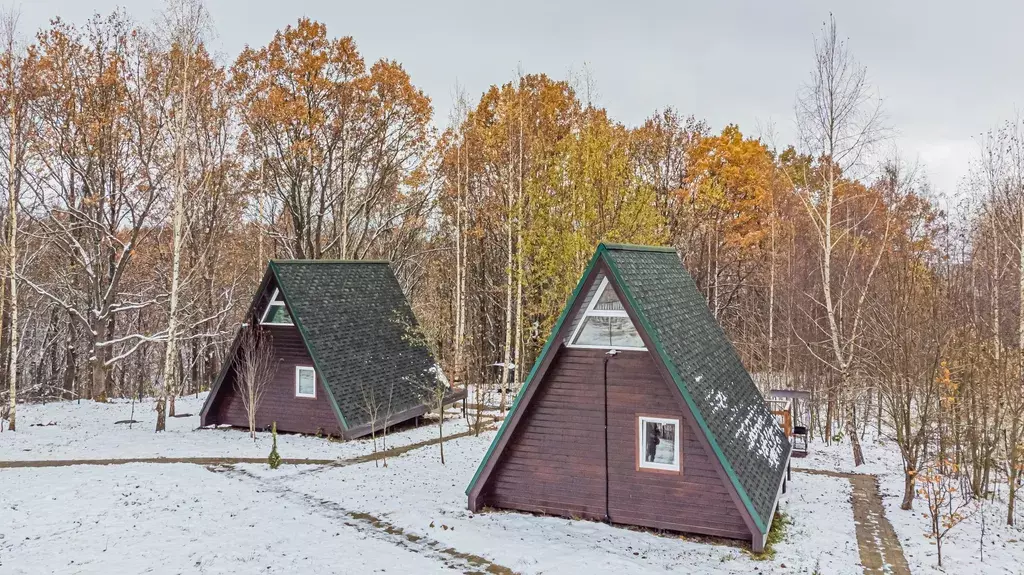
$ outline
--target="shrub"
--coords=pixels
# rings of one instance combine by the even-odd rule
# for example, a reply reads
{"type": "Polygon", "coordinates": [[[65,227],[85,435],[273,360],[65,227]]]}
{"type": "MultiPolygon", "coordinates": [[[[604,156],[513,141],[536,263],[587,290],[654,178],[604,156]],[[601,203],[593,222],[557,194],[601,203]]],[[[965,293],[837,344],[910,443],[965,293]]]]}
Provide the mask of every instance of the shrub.
{"type": "Polygon", "coordinates": [[[268,463],[271,469],[278,469],[281,464],[281,458],[277,450],[277,444],[276,421],[272,423],[272,449],[268,458],[268,463]]]}

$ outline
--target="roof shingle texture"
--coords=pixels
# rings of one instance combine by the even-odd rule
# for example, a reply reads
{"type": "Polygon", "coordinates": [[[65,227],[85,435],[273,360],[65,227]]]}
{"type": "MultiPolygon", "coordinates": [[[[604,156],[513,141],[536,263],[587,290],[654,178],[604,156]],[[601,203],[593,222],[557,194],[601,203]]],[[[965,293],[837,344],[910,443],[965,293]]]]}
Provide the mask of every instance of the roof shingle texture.
{"type": "Polygon", "coordinates": [[[377,262],[274,261],[271,265],[290,312],[296,319],[325,386],[333,396],[349,429],[370,422],[368,403],[382,404],[376,421],[382,421],[388,404],[392,415],[425,404],[430,390],[439,385],[437,365],[418,331],[415,317],[389,265],[377,262]]]}
{"type": "Polygon", "coordinates": [[[709,443],[717,444],[764,524],[769,523],[789,450],[789,441],[772,416],[760,392],[745,369],[737,352],[712,314],[699,290],[674,251],[609,247],[606,253],[632,298],[633,309],[649,326],[660,345],[662,355],[678,379],[675,384],[691,397],[697,410],[709,429],[709,443]]]}

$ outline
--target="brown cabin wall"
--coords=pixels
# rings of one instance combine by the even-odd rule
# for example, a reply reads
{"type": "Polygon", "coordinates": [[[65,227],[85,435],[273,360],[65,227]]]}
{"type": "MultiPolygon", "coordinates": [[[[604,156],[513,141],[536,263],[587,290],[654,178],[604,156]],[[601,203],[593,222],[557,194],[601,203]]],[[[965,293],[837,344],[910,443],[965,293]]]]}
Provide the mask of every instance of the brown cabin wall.
{"type": "MultiPolygon", "coordinates": [[[[609,432],[608,515],[611,522],[745,539],[750,539],[750,531],[716,468],[716,462],[694,433],[689,416],[647,352],[621,352],[608,362],[608,418],[609,432]],[[680,422],[681,472],[638,470],[638,417],[642,415],[678,418],[680,422]]],[[[561,347],[517,427],[481,494],[482,505],[572,517],[599,519],[605,518],[604,367],[605,351],[561,347]]]]}
{"type": "MultiPolygon", "coordinates": [[[[295,397],[295,366],[313,366],[312,360],[296,326],[263,326],[271,335],[277,370],[257,409],[256,428],[269,428],[272,422],[276,421],[278,431],[341,436],[341,428],[326,391],[317,375],[317,395],[316,399],[295,397]]],[[[235,385],[235,373],[233,368],[229,368],[208,418],[207,424],[223,424],[248,428],[248,420],[241,397],[235,385]]]]}

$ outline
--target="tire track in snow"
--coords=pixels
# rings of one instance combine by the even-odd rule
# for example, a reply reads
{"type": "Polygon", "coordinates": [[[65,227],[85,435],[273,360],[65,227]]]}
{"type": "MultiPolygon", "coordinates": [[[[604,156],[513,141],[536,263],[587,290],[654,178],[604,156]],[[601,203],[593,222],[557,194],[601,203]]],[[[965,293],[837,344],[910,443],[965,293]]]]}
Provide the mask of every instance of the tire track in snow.
{"type": "Polygon", "coordinates": [[[436,540],[409,532],[381,518],[368,513],[348,509],[335,502],[292,490],[282,486],[276,481],[270,480],[232,466],[208,466],[209,471],[221,473],[241,481],[256,481],[265,489],[291,503],[301,505],[330,519],[338,520],[343,524],[375,538],[388,542],[414,553],[418,553],[436,560],[449,568],[459,570],[468,575],[515,575],[514,571],[480,556],[461,552],[452,547],[448,547],[436,540]]]}

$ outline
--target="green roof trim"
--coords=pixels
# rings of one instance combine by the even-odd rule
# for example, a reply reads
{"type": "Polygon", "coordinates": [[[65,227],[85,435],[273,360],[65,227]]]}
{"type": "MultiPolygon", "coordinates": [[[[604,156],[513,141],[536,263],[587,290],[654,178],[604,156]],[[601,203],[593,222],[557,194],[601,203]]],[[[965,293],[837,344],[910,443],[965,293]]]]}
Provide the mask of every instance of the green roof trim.
{"type": "MultiPolygon", "coordinates": [[[[728,459],[723,452],[703,416],[683,382],[678,370],[640,307],[637,303],[627,282],[623,281],[622,276],[617,265],[612,258],[604,258],[618,285],[622,290],[630,306],[636,314],[641,323],[644,330],[652,340],[656,351],[668,369],[677,387],[687,404],[697,423],[704,433],[716,456],[722,465],[748,511],[763,534],[768,532],[767,527],[755,508],[728,459]]],[[[671,250],[674,254],[676,249],[671,250]]]]}
{"type": "Polygon", "coordinates": [[[555,339],[575,302],[582,290],[582,287],[599,260],[600,256],[606,248],[601,244],[591,259],[577,285],[571,294],[569,299],[553,328],[529,373],[511,406],[496,435],[484,456],[481,460],[475,473],[465,491],[467,495],[472,491],[495,448],[502,438],[513,415],[517,410],[523,396],[532,383],[539,367],[549,352],[555,339]]]}
{"type": "MultiPolygon", "coordinates": [[[[323,375],[323,371],[314,351],[314,347],[310,345],[308,333],[303,326],[301,320],[297,314],[290,313],[291,317],[303,340],[309,353],[319,377],[320,383],[325,389],[330,400],[333,410],[341,423],[344,430],[348,430],[349,426],[344,416],[341,411],[336,399],[331,391],[327,386],[327,382],[323,375]]],[[[285,301],[285,307],[288,308],[288,295],[280,279],[278,266],[288,262],[283,262],[276,260],[269,261],[269,267],[274,276],[278,289],[283,296],[285,301]]]]}
{"type": "Polygon", "coordinates": [[[629,244],[607,243],[601,243],[598,247],[598,251],[617,250],[624,250],[669,253],[676,253],[676,248],[665,246],[656,246],[629,244]]]}
{"type": "Polygon", "coordinates": [[[386,260],[303,260],[286,260],[272,259],[269,263],[279,265],[299,265],[322,264],[355,264],[364,265],[371,264],[390,265],[390,262],[386,260]]]}

